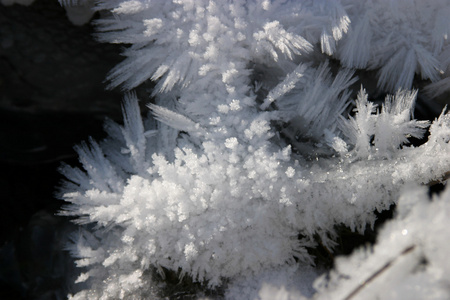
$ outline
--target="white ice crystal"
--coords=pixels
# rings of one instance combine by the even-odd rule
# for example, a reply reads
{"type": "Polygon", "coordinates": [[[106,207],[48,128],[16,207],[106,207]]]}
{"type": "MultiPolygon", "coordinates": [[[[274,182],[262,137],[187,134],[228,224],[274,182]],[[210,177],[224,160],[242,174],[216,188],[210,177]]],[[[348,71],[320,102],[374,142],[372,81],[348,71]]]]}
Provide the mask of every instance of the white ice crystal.
{"type": "Polygon", "coordinates": [[[356,109],[357,113],[355,118],[341,119],[341,128],[344,134],[355,146],[354,150],[359,157],[369,157],[373,155],[388,157],[391,153],[396,151],[399,147],[408,142],[409,137],[421,138],[429,124],[425,121],[410,120],[413,112],[414,104],[417,92],[398,91],[395,96],[387,96],[385,102],[382,106],[381,112],[374,115],[376,107],[372,103],[367,101],[367,95],[363,89],[360,90],[356,104],[356,109]]]}
{"type": "MultiPolygon", "coordinates": [[[[399,90],[377,110],[362,88],[357,98],[355,114],[348,117],[352,87],[356,80],[351,69],[335,67],[322,53],[345,57],[338,47],[356,44],[346,34],[368,30],[355,28],[349,31],[353,14],[363,15],[366,4],[343,5],[338,1],[179,1],[111,0],[96,2],[96,9],[110,11],[112,16],[97,20],[99,38],[106,42],[131,44],[124,52],[125,60],[110,73],[111,87],[120,86],[125,90],[130,90],[150,80],[157,82],[152,94],[154,98],[149,106],[152,115],[142,119],[136,94],[127,93],[124,102],[124,126],[108,121],[105,126],[109,136],[101,143],[91,141],[76,148],[84,170],[65,166],[61,170],[68,180],[63,189],[62,198],[70,203],[61,214],[78,217],[75,221],[83,225],[70,248],[83,272],[77,281],[86,284],[73,298],[113,299],[157,297],[150,269],[169,270],[214,288],[230,282],[230,296],[239,278],[262,278],[273,270],[293,270],[302,265],[313,264],[313,258],[307,250],[319,243],[331,250],[335,244],[335,226],[341,224],[361,233],[375,222],[375,212],[386,209],[397,200],[401,187],[410,182],[425,183],[441,179],[450,169],[450,115],[444,113],[431,124],[428,142],[418,147],[408,146],[408,137],[422,137],[429,123],[412,120],[416,91],[399,90]]],[[[400,44],[404,48],[389,47],[385,55],[392,55],[390,62],[376,46],[376,54],[356,54],[355,62],[342,57],[344,65],[356,68],[379,62],[381,86],[410,87],[410,78],[419,69],[425,78],[436,79],[433,67],[417,64],[418,54],[402,56],[408,44],[400,44]],[[397,64],[407,64],[412,70],[401,70],[399,79],[390,72],[398,69],[397,64]]],[[[385,28],[372,30],[373,37],[393,27],[398,22],[384,15],[385,28]]],[[[440,50],[448,45],[436,38],[440,50]]],[[[435,25],[422,28],[426,31],[437,29],[435,25]]],[[[380,3],[374,1],[373,14],[380,3]]]]}

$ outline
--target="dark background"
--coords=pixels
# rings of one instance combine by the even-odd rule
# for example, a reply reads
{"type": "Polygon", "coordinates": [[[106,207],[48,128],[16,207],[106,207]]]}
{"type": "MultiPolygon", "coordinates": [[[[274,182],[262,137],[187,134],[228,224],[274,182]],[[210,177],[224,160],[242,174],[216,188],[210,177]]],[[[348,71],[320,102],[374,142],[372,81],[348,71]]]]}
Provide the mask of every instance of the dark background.
{"type": "Polygon", "coordinates": [[[109,70],[121,61],[120,46],[97,43],[92,36],[94,29],[91,25],[75,26],[68,21],[65,11],[56,0],[37,0],[29,7],[15,5],[6,7],[0,4],[0,202],[0,299],[65,299],[68,286],[67,275],[72,273],[73,263],[69,258],[67,252],[62,250],[69,231],[73,229],[67,220],[55,215],[64,202],[54,197],[59,183],[63,178],[57,171],[62,161],[75,166],[78,162],[73,146],[92,136],[97,139],[104,137],[102,126],[105,116],[120,121],[121,117],[120,105],[122,96],[120,91],[105,91],[105,78],[109,70]]]}

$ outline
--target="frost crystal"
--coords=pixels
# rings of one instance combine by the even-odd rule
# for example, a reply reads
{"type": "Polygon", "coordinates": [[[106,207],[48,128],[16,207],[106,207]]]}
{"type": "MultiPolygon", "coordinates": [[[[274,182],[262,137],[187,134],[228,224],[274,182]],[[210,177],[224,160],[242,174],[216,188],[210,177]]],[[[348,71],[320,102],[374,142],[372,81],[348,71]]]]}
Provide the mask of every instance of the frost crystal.
{"type": "Polygon", "coordinates": [[[449,50],[448,36],[450,29],[450,23],[448,17],[450,7],[447,0],[429,2],[418,0],[407,0],[393,1],[387,0],[356,2],[358,1],[344,0],[342,2],[348,5],[350,18],[352,22],[350,32],[342,40],[342,47],[337,55],[344,65],[348,67],[379,69],[379,76],[378,85],[393,92],[401,88],[410,88],[415,74],[420,74],[422,78],[437,82],[440,78],[440,72],[445,71],[448,65],[448,55],[441,55],[449,50]]]}
{"type": "MultiPolygon", "coordinates": [[[[65,166],[61,170],[67,178],[62,198],[70,203],[61,214],[78,217],[75,221],[83,225],[70,248],[83,272],[77,280],[85,284],[73,299],[157,298],[152,270],[168,270],[214,288],[230,283],[229,298],[235,297],[239,279],[246,278],[255,285],[266,277],[274,285],[277,280],[264,275],[276,270],[309,276],[305,270],[314,262],[308,250],[320,244],[331,251],[336,243],[336,225],[343,225],[361,233],[375,222],[375,212],[386,209],[397,200],[402,186],[409,182],[424,183],[442,179],[450,169],[449,114],[444,113],[430,125],[428,142],[418,147],[409,146],[408,137],[422,137],[430,123],[411,119],[417,92],[398,88],[410,88],[414,73],[437,82],[444,60],[436,58],[448,49],[446,22],[438,11],[446,1],[404,9],[407,1],[401,1],[386,12],[385,1],[356,2],[344,1],[128,1],[96,1],[96,9],[110,11],[113,15],[97,20],[100,41],[131,44],[122,54],[127,58],[110,73],[111,87],[119,86],[128,91],[150,80],[157,81],[150,107],[152,115],[142,119],[136,94],[127,92],[124,102],[124,126],[108,121],[105,126],[109,136],[101,143],[91,141],[76,148],[84,170],[65,166]],[[350,68],[337,68],[330,55],[340,59],[343,66],[379,68],[379,86],[398,91],[377,110],[362,87],[357,97],[354,114],[349,116],[353,86],[357,79],[350,68]],[[422,21],[435,16],[436,23],[415,25],[417,13],[422,21]],[[432,44],[421,38],[432,31],[432,44]],[[357,49],[360,39],[371,44],[357,49]]],[[[268,284],[262,292],[277,295],[276,287],[268,284]]],[[[311,296],[295,290],[298,296],[311,296]]]]}

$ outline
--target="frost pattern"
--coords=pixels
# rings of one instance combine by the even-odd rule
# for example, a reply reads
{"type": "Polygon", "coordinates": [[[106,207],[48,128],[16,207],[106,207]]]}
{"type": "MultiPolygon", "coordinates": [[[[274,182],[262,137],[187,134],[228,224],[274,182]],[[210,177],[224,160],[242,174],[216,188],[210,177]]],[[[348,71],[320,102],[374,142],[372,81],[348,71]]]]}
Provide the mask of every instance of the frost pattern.
{"type": "Polygon", "coordinates": [[[358,157],[369,157],[373,155],[388,157],[400,147],[404,144],[408,142],[408,137],[422,138],[425,130],[429,125],[427,121],[410,120],[412,113],[417,92],[398,91],[395,96],[387,96],[380,112],[374,115],[376,108],[373,103],[368,102],[365,90],[361,89],[356,104],[356,109],[357,113],[355,118],[342,119],[341,124],[342,130],[344,134],[354,146],[354,151],[358,157]]]}
{"type": "Polygon", "coordinates": [[[319,292],[314,299],[444,299],[450,298],[450,291],[448,287],[448,278],[450,270],[450,265],[447,259],[449,248],[446,238],[448,233],[450,206],[450,190],[448,186],[441,196],[429,199],[423,187],[409,186],[410,190],[405,190],[400,197],[397,216],[385,226],[378,236],[377,243],[373,248],[365,249],[360,249],[347,258],[339,258],[336,263],[336,270],[331,273],[329,281],[322,278],[316,282],[319,292]]]}
{"type": "Polygon", "coordinates": [[[448,35],[450,30],[450,23],[448,17],[450,10],[450,3],[446,0],[429,2],[418,0],[403,0],[397,1],[383,0],[359,2],[355,1],[343,0],[342,2],[348,5],[350,18],[352,22],[349,34],[343,37],[341,46],[338,50],[338,57],[344,66],[349,67],[379,69],[378,85],[382,88],[386,88],[392,92],[396,91],[400,88],[406,89],[411,88],[413,80],[415,74],[419,74],[423,78],[436,82],[441,79],[440,73],[446,70],[448,63],[447,59],[448,55],[441,55],[449,51],[448,35]]]}
{"type": "MultiPolygon", "coordinates": [[[[376,222],[374,212],[386,209],[397,200],[401,187],[410,182],[425,183],[443,178],[450,168],[449,123],[450,115],[444,113],[430,125],[428,142],[417,148],[408,145],[408,137],[421,137],[429,126],[427,122],[412,120],[416,91],[400,90],[388,98],[378,111],[362,87],[357,97],[355,115],[348,116],[351,99],[351,87],[356,81],[352,69],[342,68],[336,71],[321,53],[340,56],[339,48],[349,30],[352,12],[365,9],[365,3],[348,7],[337,1],[112,1],[97,1],[96,10],[109,10],[114,15],[97,21],[101,41],[132,44],[122,53],[127,58],[110,73],[110,85],[129,90],[151,80],[158,82],[152,94],[156,99],[149,106],[152,115],[142,118],[136,95],[128,92],[124,100],[124,126],[108,121],[105,126],[109,137],[101,143],[91,141],[76,147],[84,170],[64,165],[62,172],[68,178],[61,197],[70,203],[61,214],[75,217],[81,228],[70,248],[83,272],[77,281],[83,286],[73,299],[137,299],[157,297],[150,270],[154,267],[162,273],[164,268],[214,288],[239,279],[262,276],[275,269],[294,269],[298,264],[309,265],[314,261],[307,249],[320,243],[331,250],[335,244],[335,225],[342,224],[359,233],[376,222]]],[[[408,56],[399,49],[388,63],[374,54],[381,66],[381,82],[397,82],[391,87],[410,86],[410,82],[389,73],[398,65],[417,61],[416,52],[408,56]]],[[[436,79],[425,65],[419,69],[426,78],[436,79]]],[[[358,60],[352,67],[364,66],[364,54],[358,60]]],[[[401,76],[411,76],[410,70],[403,70],[401,76]]],[[[373,1],[374,11],[383,2],[373,1]]]]}

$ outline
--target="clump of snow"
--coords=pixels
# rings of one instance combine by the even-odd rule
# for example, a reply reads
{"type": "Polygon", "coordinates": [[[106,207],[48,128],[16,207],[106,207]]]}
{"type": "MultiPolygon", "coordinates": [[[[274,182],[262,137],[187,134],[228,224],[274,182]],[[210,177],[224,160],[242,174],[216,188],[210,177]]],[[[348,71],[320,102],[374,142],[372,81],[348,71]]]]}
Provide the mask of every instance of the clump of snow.
{"type": "Polygon", "coordinates": [[[387,223],[377,237],[377,242],[373,248],[360,249],[348,257],[336,259],[336,266],[327,279],[323,277],[315,283],[319,291],[313,299],[446,299],[450,297],[449,281],[450,265],[447,258],[450,248],[447,241],[449,224],[450,202],[450,188],[446,188],[442,194],[429,199],[425,187],[408,186],[402,193],[398,203],[397,215],[393,220],[387,223]]]}

